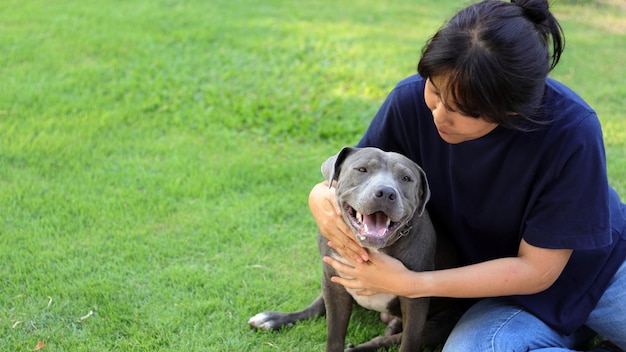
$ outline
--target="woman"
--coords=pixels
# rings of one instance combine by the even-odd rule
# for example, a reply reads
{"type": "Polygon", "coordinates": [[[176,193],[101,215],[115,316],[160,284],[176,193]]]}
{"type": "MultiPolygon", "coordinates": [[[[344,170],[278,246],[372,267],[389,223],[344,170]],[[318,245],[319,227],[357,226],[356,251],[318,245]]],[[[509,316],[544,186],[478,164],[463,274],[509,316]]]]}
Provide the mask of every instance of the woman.
{"type": "Polygon", "coordinates": [[[383,254],[368,252],[359,246],[342,220],[334,198],[334,190],[322,183],[314,187],[309,198],[311,210],[323,234],[343,257],[352,259],[350,266],[327,257],[323,261],[353,279],[334,277],[333,281],[366,295],[383,292],[412,297],[428,296],[482,298],[461,319],[445,344],[444,351],[498,351],[567,350],[583,346],[595,333],[626,350],[626,207],[608,184],[602,135],[597,115],[580,97],[563,85],[546,77],[558,62],[563,49],[563,39],[560,26],[549,10],[546,0],[519,0],[514,2],[484,1],[461,10],[428,41],[418,65],[418,74],[401,81],[389,95],[359,143],[359,147],[372,146],[406,155],[423,167],[428,176],[431,189],[430,213],[441,236],[450,236],[462,250],[466,266],[429,272],[411,272],[398,261],[383,254]]]}

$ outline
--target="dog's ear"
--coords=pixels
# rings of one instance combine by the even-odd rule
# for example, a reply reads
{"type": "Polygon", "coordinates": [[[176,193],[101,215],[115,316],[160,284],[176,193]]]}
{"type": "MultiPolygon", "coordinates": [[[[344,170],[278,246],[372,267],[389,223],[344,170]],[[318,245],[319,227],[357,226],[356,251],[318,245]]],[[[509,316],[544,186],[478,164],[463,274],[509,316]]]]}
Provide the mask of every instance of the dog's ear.
{"type": "Polygon", "coordinates": [[[425,209],[426,205],[430,198],[431,193],[429,187],[428,181],[425,173],[421,167],[418,167],[419,172],[421,180],[419,192],[420,199],[420,203],[417,210],[418,212],[418,216],[422,215],[425,209]]]}
{"type": "Polygon", "coordinates": [[[354,152],[357,148],[349,147],[344,147],[340,152],[333,156],[329,158],[322,164],[321,169],[322,174],[327,181],[331,188],[333,181],[338,180],[342,163],[343,163],[347,156],[354,152]]]}

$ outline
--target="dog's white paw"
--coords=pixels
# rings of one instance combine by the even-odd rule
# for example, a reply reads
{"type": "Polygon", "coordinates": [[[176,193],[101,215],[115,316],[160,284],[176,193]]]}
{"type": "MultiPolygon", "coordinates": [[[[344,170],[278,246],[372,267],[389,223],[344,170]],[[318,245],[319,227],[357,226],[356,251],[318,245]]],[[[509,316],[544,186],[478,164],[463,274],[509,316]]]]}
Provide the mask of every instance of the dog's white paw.
{"type": "Polygon", "coordinates": [[[253,327],[258,329],[265,330],[269,330],[274,329],[276,328],[275,324],[276,323],[271,320],[271,314],[265,313],[259,313],[249,319],[248,324],[253,327]]]}
{"type": "Polygon", "coordinates": [[[253,327],[258,329],[265,330],[277,330],[283,327],[288,327],[293,326],[295,321],[291,314],[287,313],[275,312],[266,312],[260,313],[256,315],[249,319],[248,324],[253,327]]]}

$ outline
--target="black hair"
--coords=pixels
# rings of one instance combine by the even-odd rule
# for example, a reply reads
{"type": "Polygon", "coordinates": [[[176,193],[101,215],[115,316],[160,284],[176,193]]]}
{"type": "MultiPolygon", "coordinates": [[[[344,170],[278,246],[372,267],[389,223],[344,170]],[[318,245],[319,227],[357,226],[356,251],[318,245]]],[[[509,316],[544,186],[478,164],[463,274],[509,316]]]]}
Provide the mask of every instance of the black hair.
{"type": "Polygon", "coordinates": [[[541,123],[546,121],[535,116],[542,103],[546,78],[551,70],[557,65],[564,47],[564,37],[561,27],[550,11],[547,0],[514,0],[507,2],[496,0],[485,0],[462,9],[447,22],[425,45],[417,69],[423,78],[442,77],[443,87],[437,87],[443,95],[443,102],[447,108],[472,117],[481,118],[509,128],[526,129],[529,123],[541,123]]]}

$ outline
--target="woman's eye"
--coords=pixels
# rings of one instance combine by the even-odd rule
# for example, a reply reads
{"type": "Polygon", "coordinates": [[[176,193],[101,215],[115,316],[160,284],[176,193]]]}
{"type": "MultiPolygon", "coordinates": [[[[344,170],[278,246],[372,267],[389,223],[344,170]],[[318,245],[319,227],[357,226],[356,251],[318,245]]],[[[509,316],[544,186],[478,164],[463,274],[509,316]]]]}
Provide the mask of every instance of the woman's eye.
{"type": "Polygon", "coordinates": [[[356,169],[360,172],[366,173],[367,171],[368,170],[364,167],[360,167],[356,169]]]}

